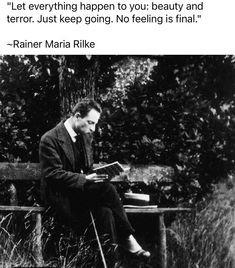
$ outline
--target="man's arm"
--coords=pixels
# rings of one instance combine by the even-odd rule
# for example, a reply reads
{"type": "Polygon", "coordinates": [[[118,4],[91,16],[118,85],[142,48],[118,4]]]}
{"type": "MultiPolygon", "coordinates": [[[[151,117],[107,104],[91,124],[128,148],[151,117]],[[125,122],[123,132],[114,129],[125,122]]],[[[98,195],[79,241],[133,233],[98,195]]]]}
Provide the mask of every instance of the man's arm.
{"type": "Polygon", "coordinates": [[[43,175],[47,183],[56,183],[58,187],[61,187],[69,189],[82,189],[86,181],[86,175],[64,170],[62,161],[60,156],[58,152],[58,146],[54,140],[49,136],[43,136],[40,143],[39,150],[39,156],[43,175]]]}

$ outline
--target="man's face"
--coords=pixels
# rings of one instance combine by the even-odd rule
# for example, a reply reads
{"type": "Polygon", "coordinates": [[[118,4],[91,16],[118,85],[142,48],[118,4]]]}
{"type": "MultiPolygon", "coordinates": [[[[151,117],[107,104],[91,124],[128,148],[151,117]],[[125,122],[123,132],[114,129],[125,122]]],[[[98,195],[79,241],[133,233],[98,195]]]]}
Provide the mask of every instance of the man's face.
{"type": "Polygon", "coordinates": [[[95,131],[96,125],[98,122],[100,117],[100,113],[94,109],[91,109],[86,116],[82,118],[79,113],[76,113],[74,116],[74,128],[75,132],[89,133],[93,133],[95,131]]]}

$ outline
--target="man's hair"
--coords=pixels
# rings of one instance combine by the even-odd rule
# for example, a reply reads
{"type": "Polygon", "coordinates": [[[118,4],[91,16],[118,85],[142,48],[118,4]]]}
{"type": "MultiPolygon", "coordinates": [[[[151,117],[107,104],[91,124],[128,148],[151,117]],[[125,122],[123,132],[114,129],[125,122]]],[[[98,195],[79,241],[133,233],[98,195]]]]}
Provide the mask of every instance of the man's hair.
{"type": "Polygon", "coordinates": [[[72,115],[73,115],[78,112],[79,112],[82,118],[86,116],[92,109],[94,109],[98,112],[101,113],[102,111],[101,107],[95,100],[91,99],[82,99],[84,100],[80,100],[72,109],[72,115]]]}

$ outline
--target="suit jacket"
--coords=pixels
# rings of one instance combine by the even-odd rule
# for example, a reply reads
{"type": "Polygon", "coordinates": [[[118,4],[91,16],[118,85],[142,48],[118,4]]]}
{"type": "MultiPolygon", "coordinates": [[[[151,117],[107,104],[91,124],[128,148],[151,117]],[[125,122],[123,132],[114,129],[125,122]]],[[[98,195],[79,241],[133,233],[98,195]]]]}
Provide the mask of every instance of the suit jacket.
{"type": "Polygon", "coordinates": [[[73,203],[75,199],[74,197],[79,197],[79,194],[82,194],[84,185],[86,183],[85,174],[81,174],[83,169],[87,172],[91,169],[93,162],[91,141],[92,143],[92,138],[88,135],[82,135],[82,141],[80,145],[83,149],[79,154],[86,160],[75,170],[75,157],[71,138],[64,125],[64,122],[60,122],[57,126],[44,134],[41,139],[39,149],[39,155],[42,172],[41,190],[45,203],[51,205],[62,218],[68,220],[72,219],[74,214],[73,209],[73,203]]]}

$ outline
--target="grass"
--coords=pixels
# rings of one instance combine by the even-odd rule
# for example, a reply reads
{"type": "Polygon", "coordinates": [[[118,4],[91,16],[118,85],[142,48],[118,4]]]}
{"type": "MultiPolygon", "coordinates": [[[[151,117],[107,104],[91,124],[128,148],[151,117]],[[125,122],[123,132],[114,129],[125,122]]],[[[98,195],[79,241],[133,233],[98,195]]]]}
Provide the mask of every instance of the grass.
{"type": "Polygon", "coordinates": [[[12,265],[17,266],[33,265],[33,256],[31,252],[32,245],[27,242],[33,238],[31,237],[25,241],[24,240],[17,237],[17,233],[13,231],[15,227],[16,226],[12,225],[13,219],[13,214],[11,213],[1,218],[0,227],[0,235],[1,239],[0,244],[0,267],[12,267],[12,265]]]}
{"type": "Polygon", "coordinates": [[[182,215],[176,220],[168,230],[169,267],[174,268],[235,268],[235,195],[234,178],[231,178],[230,185],[226,184],[219,184],[212,196],[202,202],[197,204],[195,213],[188,215],[182,215]]]}
{"type": "MultiPolygon", "coordinates": [[[[37,260],[33,253],[33,247],[35,240],[35,234],[30,226],[35,226],[31,217],[29,220],[29,215],[23,215],[23,222],[22,219],[22,214],[18,219],[14,219],[13,214],[11,213],[3,216],[0,222],[0,268],[21,267],[35,267],[37,264],[37,260]],[[22,227],[22,222],[24,223],[22,227]]],[[[52,228],[50,229],[46,228],[44,234],[43,239],[44,245],[49,251],[53,249],[53,257],[48,258],[43,266],[50,267],[64,267],[68,268],[81,267],[92,267],[93,264],[97,262],[98,256],[98,252],[97,247],[94,246],[94,241],[85,241],[83,236],[76,236],[71,232],[57,234],[57,243],[50,244],[51,240],[50,239],[52,228]],[[48,245],[53,248],[49,249],[48,245]]],[[[103,239],[103,243],[105,246],[105,242],[103,239]]]]}

